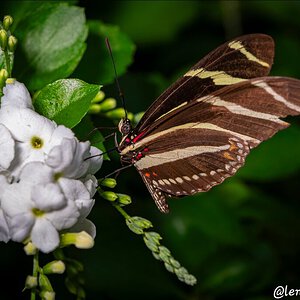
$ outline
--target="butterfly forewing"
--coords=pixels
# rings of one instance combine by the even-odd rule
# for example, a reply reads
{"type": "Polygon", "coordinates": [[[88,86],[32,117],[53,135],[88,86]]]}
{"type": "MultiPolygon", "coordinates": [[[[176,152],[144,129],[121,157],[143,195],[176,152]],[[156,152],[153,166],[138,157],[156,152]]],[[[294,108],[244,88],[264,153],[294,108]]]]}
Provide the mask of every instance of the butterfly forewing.
{"type": "Polygon", "coordinates": [[[142,131],[163,115],[168,113],[178,106],[186,104],[198,98],[209,94],[227,85],[230,85],[247,79],[264,76],[269,74],[273,61],[274,53],[274,43],[272,37],[262,34],[251,34],[237,38],[222,45],[207,55],[188,71],[185,75],[180,78],[172,85],[160,96],[155,101],[146,112],[136,128],[136,131],[142,131]]]}
{"type": "Polygon", "coordinates": [[[289,124],[280,119],[290,115],[300,115],[300,81],[292,78],[278,77],[265,77],[269,72],[273,61],[274,47],[273,40],[269,36],[257,34],[240,37],[219,47],[204,58],[157,99],[147,111],[136,128],[124,137],[119,147],[122,157],[129,159],[135,166],[142,177],[158,208],[163,212],[168,212],[167,197],[179,197],[205,191],[222,182],[228,177],[232,176],[243,165],[250,150],[275,134],[279,130],[286,128],[289,124]]]}

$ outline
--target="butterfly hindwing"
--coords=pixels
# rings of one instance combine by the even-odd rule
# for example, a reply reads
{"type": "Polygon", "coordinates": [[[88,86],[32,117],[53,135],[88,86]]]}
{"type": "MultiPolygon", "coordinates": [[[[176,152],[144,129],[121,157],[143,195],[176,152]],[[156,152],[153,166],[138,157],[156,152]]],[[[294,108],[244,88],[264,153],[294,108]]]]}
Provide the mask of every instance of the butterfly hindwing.
{"type": "Polygon", "coordinates": [[[279,130],[286,128],[289,124],[279,118],[300,114],[300,80],[281,77],[263,77],[246,81],[220,89],[216,93],[200,98],[186,106],[182,107],[169,118],[162,118],[160,123],[153,130],[151,134],[147,135],[135,144],[137,150],[147,146],[147,152],[135,165],[147,184],[146,184],[156,203],[166,208],[166,196],[184,196],[207,190],[220,183],[226,178],[232,176],[244,163],[246,157],[252,148],[272,136],[279,130]]]}

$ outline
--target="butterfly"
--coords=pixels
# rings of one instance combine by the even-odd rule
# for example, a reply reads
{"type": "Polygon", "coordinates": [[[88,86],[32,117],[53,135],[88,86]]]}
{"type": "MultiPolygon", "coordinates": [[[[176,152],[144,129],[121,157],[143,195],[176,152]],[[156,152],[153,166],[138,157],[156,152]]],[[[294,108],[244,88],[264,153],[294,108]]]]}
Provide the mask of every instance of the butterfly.
{"type": "Polygon", "coordinates": [[[290,124],[280,119],[290,115],[300,115],[300,80],[286,77],[267,77],[273,64],[274,52],[274,41],[270,36],[263,34],[249,34],[234,39],[220,46],[208,54],[159,96],[147,110],[136,127],[132,128],[130,121],[126,118],[121,119],[118,127],[122,135],[118,148],[122,164],[135,166],[160,211],[165,213],[169,212],[167,197],[180,197],[210,190],[214,186],[222,183],[225,179],[234,175],[240,167],[244,166],[245,159],[251,149],[257,146],[263,141],[271,137],[277,132],[289,126],[290,124]]]}

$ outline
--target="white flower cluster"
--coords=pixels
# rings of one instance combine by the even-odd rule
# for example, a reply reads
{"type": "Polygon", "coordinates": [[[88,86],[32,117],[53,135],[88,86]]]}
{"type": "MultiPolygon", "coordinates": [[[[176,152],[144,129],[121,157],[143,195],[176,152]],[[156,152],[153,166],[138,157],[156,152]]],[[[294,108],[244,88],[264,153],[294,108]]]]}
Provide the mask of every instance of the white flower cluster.
{"type": "Polygon", "coordinates": [[[1,100],[0,119],[0,241],[8,242],[10,239],[19,242],[30,239],[37,248],[46,253],[50,252],[59,246],[59,232],[76,232],[85,231],[94,238],[96,233],[95,225],[86,218],[94,205],[93,197],[97,186],[97,181],[93,174],[100,169],[102,162],[102,156],[93,156],[102,153],[97,148],[91,147],[89,142],[79,142],[71,130],[40,115],[34,111],[30,95],[25,86],[17,81],[12,80],[4,89],[4,95],[1,100]]]}

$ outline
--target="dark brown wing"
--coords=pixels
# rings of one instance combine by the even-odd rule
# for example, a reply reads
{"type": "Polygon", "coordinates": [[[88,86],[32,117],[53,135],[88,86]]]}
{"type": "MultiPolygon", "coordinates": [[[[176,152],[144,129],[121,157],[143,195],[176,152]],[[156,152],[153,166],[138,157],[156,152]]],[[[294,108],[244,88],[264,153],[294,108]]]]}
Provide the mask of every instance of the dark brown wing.
{"type": "Polygon", "coordinates": [[[186,106],[183,106],[171,116],[163,118],[157,128],[137,142],[135,146],[137,150],[146,146],[148,150],[145,156],[135,163],[138,170],[158,206],[163,212],[167,212],[166,196],[181,196],[209,190],[213,186],[219,184],[226,178],[232,176],[244,163],[245,158],[253,147],[274,135],[278,131],[290,125],[280,119],[289,115],[300,115],[300,80],[281,77],[264,77],[250,80],[220,89],[212,94],[198,99],[186,106]]]}
{"type": "Polygon", "coordinates": [[[137,126],[135,131],[141,131],[146,128],[162,115],[167,113],[184,102],[189,102],[213,92],[227,85],[239,82],[245,79],[266,76],[269,74],[273,62],[274,52],[274,44],[273,40],[270,36],[262,34],[252,34],[239,37],[231,41],[225,43],[207,55],[188,71],[185,75],[180,78],[161,95],[156,100],[148,109],[137,126]]]}

